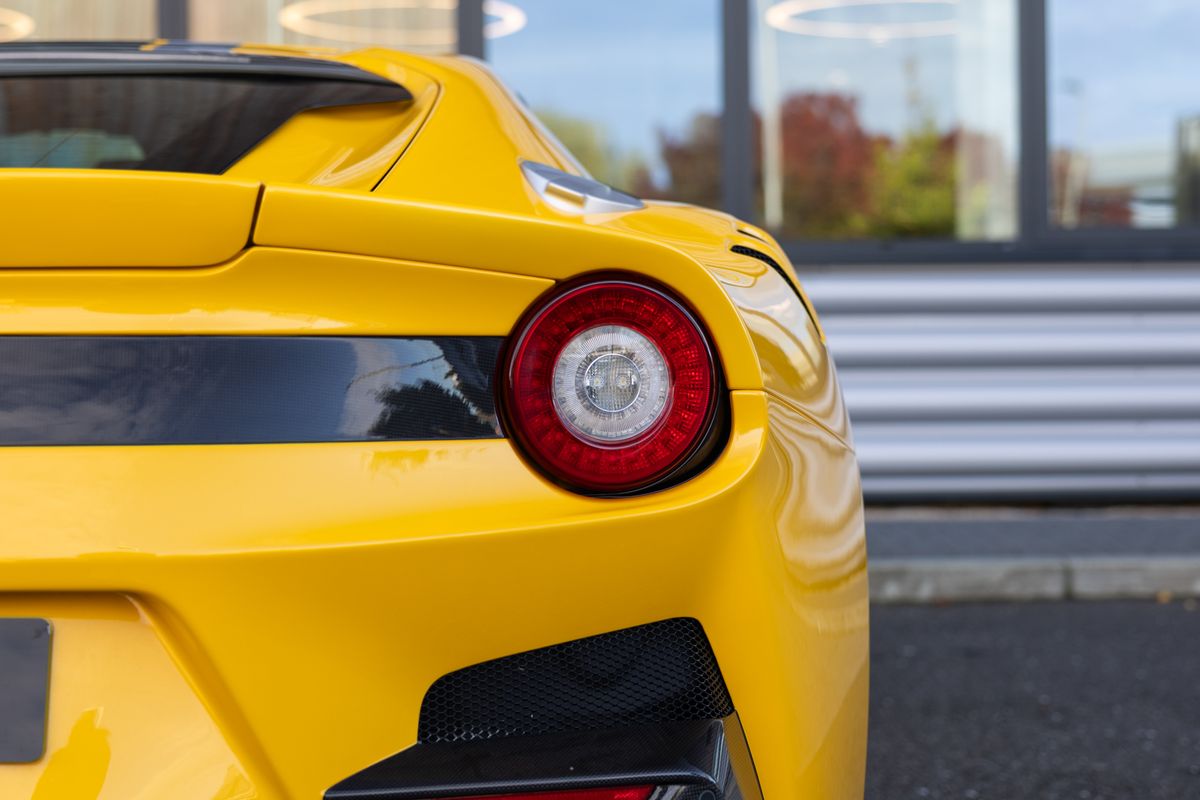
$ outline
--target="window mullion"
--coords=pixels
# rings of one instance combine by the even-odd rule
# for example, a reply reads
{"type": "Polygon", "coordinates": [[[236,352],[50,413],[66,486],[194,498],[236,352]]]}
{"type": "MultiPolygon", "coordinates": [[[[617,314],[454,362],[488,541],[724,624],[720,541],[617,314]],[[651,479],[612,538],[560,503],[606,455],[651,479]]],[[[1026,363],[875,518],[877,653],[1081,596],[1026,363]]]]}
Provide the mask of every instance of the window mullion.
{"type": "Polygon", "coordinates": [[[723,0],[722,17],[722,50],[723,80],[720,153],[721,197],[723,210],[746,220],[753,214],[754,159],[750,64],[750,0],[723,0]]]}
{"type": "Polygon", "coordinates": [[[483,0],[459,0],[457,7],[457,50],[459,54],[484,59],[486,55],[484,28],[485,15],[483,9],[483,0]]]}
{"type": "Polygon", "coordinates": [[[189,0],[157,0],[157,26],[158,36],[163,39],[182,40],[189,38],[189,0]]]}
{"type": "Polygon", "coordinates": [[[1048,140],[1046,0],[1020,0],[1018,10],[1020,140],[1018,180],[1019,192],[1018,239],[1026,243],[1044,241],[1049,228],[1049,206],[1050,165],[1048,140]]]}

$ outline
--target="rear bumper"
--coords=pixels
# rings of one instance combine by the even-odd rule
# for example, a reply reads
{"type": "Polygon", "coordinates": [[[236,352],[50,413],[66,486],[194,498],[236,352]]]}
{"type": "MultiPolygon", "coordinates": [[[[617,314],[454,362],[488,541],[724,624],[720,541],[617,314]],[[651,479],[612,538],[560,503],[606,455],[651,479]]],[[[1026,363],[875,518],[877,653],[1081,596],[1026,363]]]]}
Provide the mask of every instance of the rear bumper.
{"type": "Polygon", "coordinates": [[[31,765],[0,765],[0,797],[316,798],[339,781],[414,744],[422,698],[436,679],[465,665],[673,616],[696,618],[705,629],[741,720],[765,798],[860,798],[865,754],[867,659],[867,590],[860,493],[853,454],[835,437],[765,392],[735,391],[730,445],[710,469],[683,485],[650,496],[612,500],[583,499],[549,485],[528,470],[507,441],[184,447],[12,448],[0,452],[0,505],[6,509],[0,616],[44,616],[55,623],[46,758],[31,765]]]}

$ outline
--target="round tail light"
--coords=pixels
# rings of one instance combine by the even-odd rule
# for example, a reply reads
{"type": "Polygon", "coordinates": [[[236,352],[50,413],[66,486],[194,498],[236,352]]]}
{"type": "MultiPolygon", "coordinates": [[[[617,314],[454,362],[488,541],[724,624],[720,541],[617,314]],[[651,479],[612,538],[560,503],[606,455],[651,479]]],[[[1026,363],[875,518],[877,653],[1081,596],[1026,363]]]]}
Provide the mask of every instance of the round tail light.
{"type": "Polygon", "coordinates": [[[504,384],[504,405],[511,432],[531,460],[557,482],[588,493],[624,493],[656,487],[693,463],[712,431],[719,393],[716,367],[707,336],[686,308],[661,289],[629,280],[607,278],[569,287],[536,309],[520,330],[510,353],[504,384]]]}

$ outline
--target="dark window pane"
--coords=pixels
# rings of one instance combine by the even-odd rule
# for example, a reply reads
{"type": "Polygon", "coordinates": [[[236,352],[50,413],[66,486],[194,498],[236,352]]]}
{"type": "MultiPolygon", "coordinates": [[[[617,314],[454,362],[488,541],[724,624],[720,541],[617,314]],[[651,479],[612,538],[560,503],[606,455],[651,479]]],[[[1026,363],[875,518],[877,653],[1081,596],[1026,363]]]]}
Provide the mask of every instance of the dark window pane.
{"type": "Polygon", "coordinates": [[[515,34],[490,40],[488,57],[497,71],[596,178],[643,197],[660,197],[712,206],[720,204],[718,140],[720,100],[720,53],[719,4],[717,0],[612,0],[590,3],[556,0],[524,0],[518,4],[527,13],[526,26],[515,34]]]}
{"type": "Polygon", "coordinates": [[[279,79],[198,78],[155,76],[63,76],[0,78],[0,167],[139,169],[219,174],[293,115],[306,108],[395,100],[408,96],[401,88],[349,82],[279,79]]]}
{"type": "Polygon", "coordinates": [[[1060,227],[1170,228],[1200,223],[1200,93],[1195,82],[1200,66],[1197,34],[1200,30],[1200,5],[1193,0],[1142,0],[1134,6],[1121,0],[1051,0],[1048,7],[1050,144],[1052,172],[1051,222],[1060,227]]]}
{"type": "Polygon", "coordinates": [[[948,238],[966,240],[1002,240],[1015,236],[1017,140],[1016,0],[881,0],[874,2],[839,0],[755,0],[754,89],[760,159],[760,213],[766,226],[788,238],[835,239],[948,238]]]}

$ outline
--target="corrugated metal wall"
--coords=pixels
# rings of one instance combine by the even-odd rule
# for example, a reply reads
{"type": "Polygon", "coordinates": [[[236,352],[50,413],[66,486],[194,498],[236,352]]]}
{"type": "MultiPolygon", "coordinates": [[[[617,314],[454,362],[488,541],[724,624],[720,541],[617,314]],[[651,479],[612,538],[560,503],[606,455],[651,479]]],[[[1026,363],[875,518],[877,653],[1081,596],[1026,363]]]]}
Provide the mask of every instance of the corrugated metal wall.
{"type": "Polygon", "coordinates": [[[963,500],[1031,501],[1085,499],[1109,502],[1200,497],[1200,268],[1123,265],[1072,269],[1001,266],[982,268],[978,264],[925,270],[900,267],[833,272],[801,272],[827,332],[851,411],[868,502],[963,500]]]}

